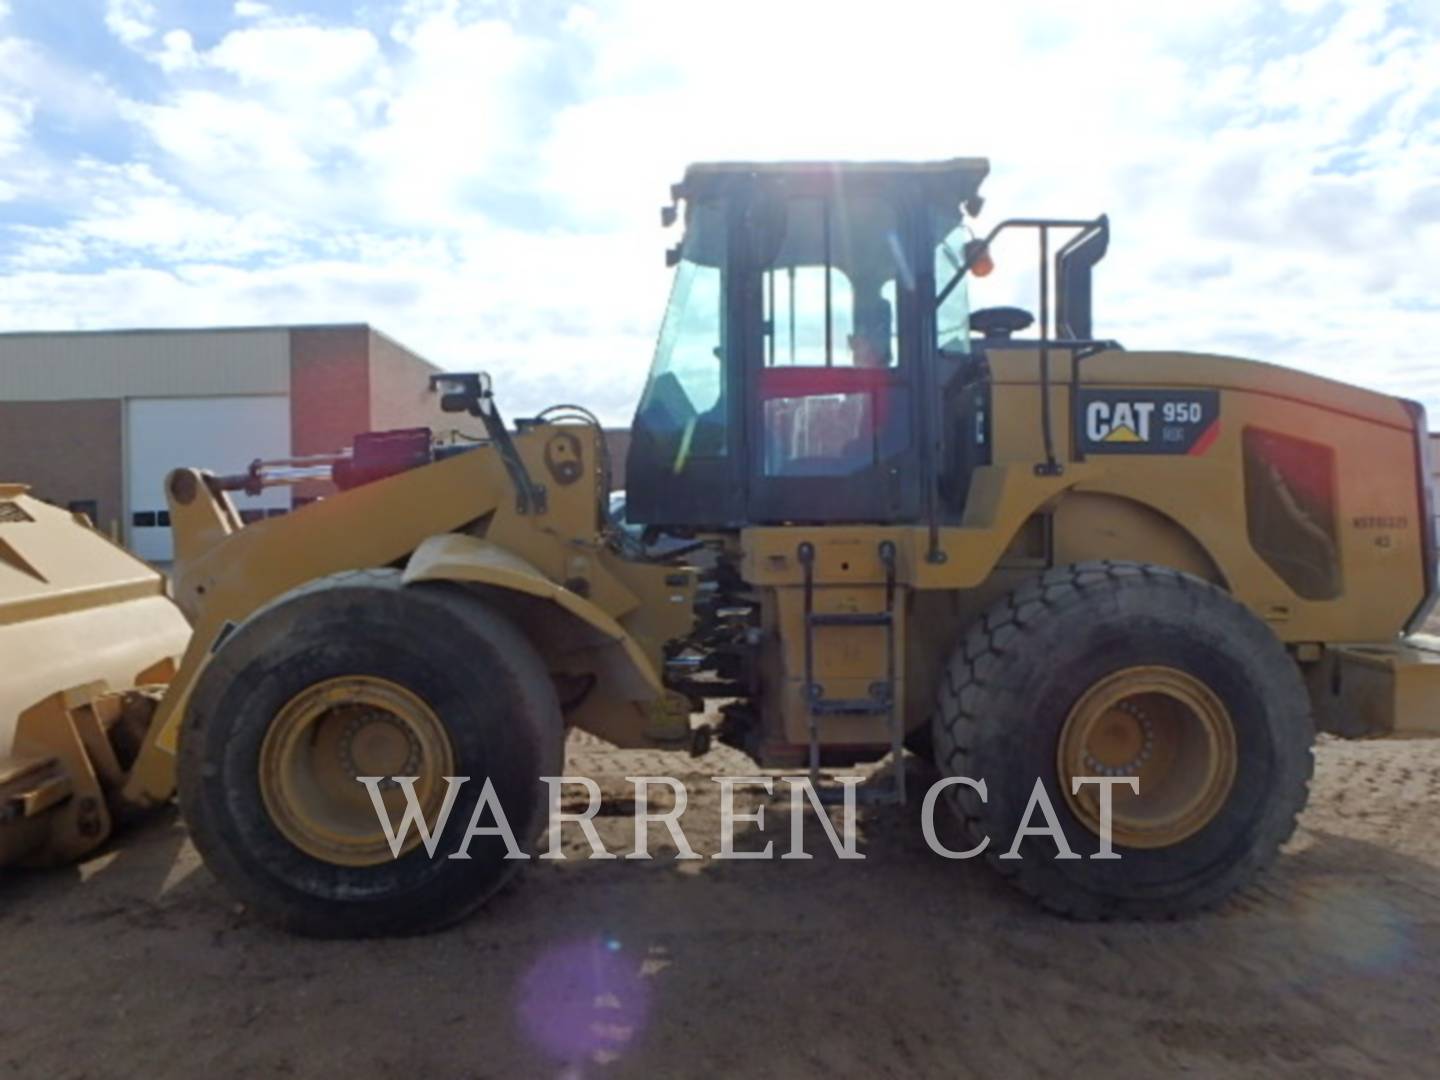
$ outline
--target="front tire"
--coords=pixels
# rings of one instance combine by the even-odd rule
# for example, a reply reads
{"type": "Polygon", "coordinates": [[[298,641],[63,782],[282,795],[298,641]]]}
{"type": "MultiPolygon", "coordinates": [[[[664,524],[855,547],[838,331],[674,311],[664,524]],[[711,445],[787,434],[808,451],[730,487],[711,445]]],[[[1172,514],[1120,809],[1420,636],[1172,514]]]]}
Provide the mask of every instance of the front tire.
{"type": "MultiPolygon", "coordinates": [[[[932,727],[941,773],[986,781],[988,799],[965,785],[951,785],[946,795],[974,844],[986,841],[985,857],[1013,884],[1050,910],[1083,919],[1174,917],[1211,906],[1241,887],[1274,860],[1306,799],[1312,768],[1313,725],[1306,692],[1295,664],[1270,629],[1230,595],[1204,581],[1168,568],[1108,561],[1057,568],[1016,590],[975,623],[947,666],[932,727]],[[1100,848],[1097,801],[1071,789],[1077,775],[1139,778],[1139,796],[1115,787],[1113,842],[1117,860],[1090,859],[1100,848]],[[1048,837],[1027,835],[1013,847],[1019,859],[1005,858],[1024,819],[1038,778],[1075,859],[1057,859],[1057,845],[1048,837]]],[[[1045,825],[1038,811],[1027,824],[1045,825]]]]}
{"type": "MultiPolygon", "coordinates": [[[[552,680],[532,646],[509,621],[462,588],[446,584],[402,587],[398,572],[345,573],[309,584],[263,609],[227,638],[202,675],[190,702],[180,744],[179,785],[181,807],[198,850],[221,883],[266,921],[308,936],[357,937],[427,932],[455,922],[481,906],[519,867],[500,836],[476,837],[465,861],[447,857],[459,848],[487,776],[519,846],[527,851],[544,824],[545,790],[538,777],[561,771],[564,727],[552,680]],[[431,856],[415,836],[397,859],[392,853],[360,775],[414,775],[417,796],[432,826],[450,776],[471,778],[461,788],[431,856]]],[[[403,802],[403,793],[391,782],[382,786],[387,805],[403,802]]]]}

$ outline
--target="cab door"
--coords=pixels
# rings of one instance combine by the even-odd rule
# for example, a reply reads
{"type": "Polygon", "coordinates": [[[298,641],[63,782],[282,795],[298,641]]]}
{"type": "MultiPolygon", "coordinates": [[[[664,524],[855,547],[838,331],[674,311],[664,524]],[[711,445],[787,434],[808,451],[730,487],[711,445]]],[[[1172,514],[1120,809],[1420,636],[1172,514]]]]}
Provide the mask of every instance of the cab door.
{"type": "Polygon", "coordinates": [[[777,201],[781,211],[772,214],[768,242],[762,234],[744,280],[749,308],[756,317],[745,320],[748,363],[746,430],[749,473],[748,519],[755,523],[816,522],[890,522],[916,519],[920,509],[921,475],[917,463],[916,360],[912,339],[918,282],[900,206],[882,195],[833,191],[797,194],[777,201]]]}

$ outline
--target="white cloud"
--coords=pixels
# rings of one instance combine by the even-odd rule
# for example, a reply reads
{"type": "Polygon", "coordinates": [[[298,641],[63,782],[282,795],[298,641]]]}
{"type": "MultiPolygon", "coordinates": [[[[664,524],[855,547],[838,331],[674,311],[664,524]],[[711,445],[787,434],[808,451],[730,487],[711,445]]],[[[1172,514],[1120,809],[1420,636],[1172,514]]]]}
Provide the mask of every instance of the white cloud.
{"type": "Polygon", "coordinates": [[[157,14],[154,5],[147,0],[105,0],[105,25],[119,40],[128,45],[137,45],[154,35],[154,24],[157,14]]]}
{"type": "Polygon", "coordinates": [[[437,226],[467,214],[464,192],[475,181],[505,184],[513,161],[531,153],[537,136],[535,104],[520,93],[524,78],[541,67],[549,49],[545,43],[525,36],[505,22],[489,18],[465,23],[448,10],[426,16],[396,30],[403,52],[386,84],[376,86],[379,122],[370,128],[357,148],[370,176],[377,184],[384,214],[396,221],[437,226]]]}
{"type": "Polygon", "coordinates": [[[162,36],[162,49],[152,56],[154,60],[165,72],[172,73],[197,68],[201,62],[194,47],[193,39],[187,30],[180,29],[167,32],[162,36]]]}
{"type": "Polygon", "coordinates": [[[283,26],[240,30],[229,34],[204,57],[208,64],[235,75],[242,85],[277,88],[333,86],[354,78],[375,62],[379,52],[375,37],[365,29],[325,29],[309,26],[283,26]]]}
{"type": "Polygon", "coordinates": [[[33,116],[33,102],[17,97],[0,96],[0,159],[16,150],[21,144],[26,135],[33,116]]]}
{"type": "Polygon", "coordinates": [[[53,210],[58,193],[63,189],[69,164],[40,144],[41,123],[77,135],[92,135],[113,121],[118,101],[99,75],[61,61],[34,42],[20,37],[0,35],[0,201],[26,200],[31,206],[44,205],[53,210]]]}
{"type": "Polygon", "coordinates": [[[496,19],[464,20],[448,7],[412,11],[396,28],[389,58],[370,30],[284,23],[231,31],[212,48],[197,53],[184,30],[166,34],[167,53],[153,57],[176,77],[177,87],[159,103],[135,103],[129,114],[147,130],[174,170],[195,184],[246,204],[281,197],[294,212],[347,219],[362,206],[372,225],[441,228],[475,213],[469,204],[474,189],[511,181],[505,170],[533,152],[535,105],[522,100],[520,85],[542,72],[549,46],[496,19]],[[343,162],[344,185],[318,175],[323,163],[343,162]],[[233,85],[216,85],[216,74],[234,79],[233,85]]]}
{"type": "Polygon", "coordinates": [[[101,75],[78,64],[72,64],[34,42],[17,36],[9,37],[0,36],[0,93],[24,99],[73,130],[90,130],[109,121],[115,112],[117,96],[101,75]]]}
{"type": "Polygon", "coordinates": [[[141,107],[137,112],[159,148],[185,164],[203,165],[210,173],[268,173],[280,180],[305,171],[311,163],[310,151],[295,131],[271,124],[272,113],[261,103],[208,90],[191,90],[177,95],[169,105],[141,107]]]}
{"type": "MultiPolygon", "coordinates": [[[[1426,353],[1440,245],[1440,26],[1421,10],[1367,0],[1222,0],[1189,6],[1128,0],[1084,7],[1052,0],[980,6],[890,0],[881,11],[803,0],[693,8],[659,0],[598,0],[560,12],[535,4],[511,21],[449,0],[420,0],[337,24],[239,0],[234,28],[216,38],[167,5],[168,33],[150,3],[109,2],[111,32],[155,62],[162,87],[122,101],[104,84],[28,54],[9,64],[0,43],[0,151],[28,162],[5,170],[11,189],[51,190],[68,221],[15,234],[0,319],[5,326],[366,319],[447,365],[492,367],[517,411],[563,396],[593,401],[622,421],[642,378],[666,291],[655,209],[691,159],[991,156],[985,226],[1011,214],[1112,212],[1115,241],[1097,277],[1097,329],[1132,345],[1215,350],[1262,356],[1440,402],[1440,367],[1426,353]],[[63,107],[69,117],[113,114],[139,147],[130,165],[35,162],[33,111],[63,107]]],[[[1032,300],[1031,252],[1017,247],[987,286],[986,301],[1032,300]]]]}
{"type": "Polygon", "coordinates": [[[7,287],[0,295],[0,325],[63,328],[287,322],[369,321],[425,355],[456,368],[491,370],[499,382],[502,404],[511,415],[523,415],[560,400],[580,400],[618,424],[628,420],[636,388],[633,370],[614,364],[617,357],[643,357],[653,345],[653,316],[664,291],[652,290],[649,317],[634,325],[619,313],[604,311],[605,293],[593,287],[592,269],[607,265],[631,287],[641,281],[622,252],[604,252],[595,244],[576,247],[564,237],[547,244],[496,234],[483,244],[484,257],[457,253],[444,244],[360,242],[354,249],[331,257],[305,258],[257,269],[200,260],[151,269],[130,265],[95,271],[39,264],[7,276],[7,287]]]}

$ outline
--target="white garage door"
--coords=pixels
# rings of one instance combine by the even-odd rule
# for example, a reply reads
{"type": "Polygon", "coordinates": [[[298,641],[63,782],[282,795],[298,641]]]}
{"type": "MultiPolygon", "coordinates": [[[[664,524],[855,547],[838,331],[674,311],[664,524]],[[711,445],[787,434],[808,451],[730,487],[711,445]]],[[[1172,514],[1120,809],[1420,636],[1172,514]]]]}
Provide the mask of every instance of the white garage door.
{"type": "MultiPolygon", "coordinates": [[[[221,474],[240,473],[254,458],[279,458],[290,454],[290,410],[287,396],[239,396],[203,398],[136,398],[126,402],[126,422],[128,499],[127,532],[130,549],[143,558],[163,562],[173,559],[173,544],[164,489],[165,476],[177,466],[193,466],[221,474]]],[[[238,493],[232,495],[239,511],[250,520],[259,515],[284,512],[291,506],[289,488],[271,488],[254,498],[238,493]]]]}

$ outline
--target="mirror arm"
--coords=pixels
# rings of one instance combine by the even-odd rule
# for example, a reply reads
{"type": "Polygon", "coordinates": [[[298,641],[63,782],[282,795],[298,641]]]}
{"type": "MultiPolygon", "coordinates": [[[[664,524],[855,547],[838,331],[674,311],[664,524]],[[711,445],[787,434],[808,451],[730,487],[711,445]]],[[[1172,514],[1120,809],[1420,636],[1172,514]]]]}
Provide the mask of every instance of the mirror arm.
{"type": "Polygon", "coordinates": [[[485,373],[440,373],[429,376],[431,391],[444,387],[449,387],[442,400],[442,409],[452,412],[464,411],[481,420],[488,438],[494,443],[516,491],[518,513],[544,513],[547,508],[546,488],[533,482],[495,403],[490,377],[485,373]]]}

